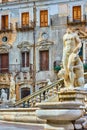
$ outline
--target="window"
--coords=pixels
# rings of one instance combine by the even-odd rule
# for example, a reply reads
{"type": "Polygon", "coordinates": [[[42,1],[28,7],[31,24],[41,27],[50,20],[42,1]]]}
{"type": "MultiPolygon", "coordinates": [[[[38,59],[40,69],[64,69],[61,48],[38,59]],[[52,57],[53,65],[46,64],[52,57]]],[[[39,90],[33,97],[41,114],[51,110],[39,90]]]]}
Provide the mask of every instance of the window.
{"type": "Polygon", "coordinates": [[[40,27],[47,27],[48,25],[48,10],[41,10],[40,13],[40,27]]]}
{"type": "Polygon", "coordinates": [[[2,3],[8,2],[8,0],[2,0],[2,3]]]}
{"type": "Polygon", "coordinates": [[[22,67],[29,67],[29,52],[22,52],[22,67]]]}
{"type": "Polygon", "coordinates": [[[26,88],[28,87],[24,88],[21,88],[21,99],[29,95],[30,95],[30,88],[26,88]]]}
{"type": "Polygon", "coordinates": [[[29,13],[27,12],[23,13],[22,14],[22,26],[30,25],[29,24],[29,13]]]}
{"type": "Polygon", "coordinates": [[[1,28],[4,29],[8,29],[8,15],[4,15],[3,14],[2,19],[1,23],[2,22],[1,28]]]}
{"type": "Polygon", "coordinates": [[[9,58],[8,53],[4,54],[0,54],[0,73],[7,73],[9,68],[9,58]]]}
{"type": "Polygon", "coordinates": [[[73,20],[76,21],[81,20],[81,6],[74,6],[73,9],[73,20]]]}
{"type": "Polygon", "coordinates": [[[49,70],[49,51],[47,50],[43,50],[45,51],[40,51],[40,70],[43,71],[49,70]]]}

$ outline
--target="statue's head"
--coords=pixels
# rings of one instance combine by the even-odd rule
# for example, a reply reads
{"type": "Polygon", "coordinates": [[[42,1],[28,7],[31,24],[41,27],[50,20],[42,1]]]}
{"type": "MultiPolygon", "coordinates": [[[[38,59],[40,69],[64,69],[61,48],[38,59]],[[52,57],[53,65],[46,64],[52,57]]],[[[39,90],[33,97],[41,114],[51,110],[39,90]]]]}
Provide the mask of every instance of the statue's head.
{"type": "Polygon", "coordinates": [[[1,93],[4,93],[6,91],[3,89],[1,89],[1,93]]]}

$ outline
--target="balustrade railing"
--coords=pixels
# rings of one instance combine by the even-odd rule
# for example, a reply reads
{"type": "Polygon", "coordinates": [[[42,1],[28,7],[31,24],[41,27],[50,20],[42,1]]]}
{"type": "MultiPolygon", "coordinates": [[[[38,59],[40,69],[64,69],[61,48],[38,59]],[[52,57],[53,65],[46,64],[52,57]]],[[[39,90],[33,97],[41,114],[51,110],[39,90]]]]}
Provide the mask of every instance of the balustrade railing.
{"type": "Polygon", "coordinates": [[[64,87],[64,84],[63,79],[61,79],[56,81],[50,85],[48,85],[40,90],[38,90],[38,91],[33,93],[33,94],[26,97],[18,101],[14,104],[14,107],[31,107],[36,106],[34,105],[38,102],[44,101],[43,100],[49,99],[47,98],[50,97],[54,95],[57,95],[58,91],[61,87],[64,87]]]}

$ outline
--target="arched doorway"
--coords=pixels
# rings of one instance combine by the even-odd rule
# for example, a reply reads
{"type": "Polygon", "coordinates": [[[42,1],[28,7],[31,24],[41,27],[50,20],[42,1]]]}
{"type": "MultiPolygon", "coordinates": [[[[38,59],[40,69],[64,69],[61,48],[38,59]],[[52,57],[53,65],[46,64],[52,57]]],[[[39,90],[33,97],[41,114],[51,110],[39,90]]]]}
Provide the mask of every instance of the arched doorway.
{"type": "Polygon", "coordinates": [[[30,88],[26,87],[27,88],[21,88],[21,99],[29,95],[30,95],[30,88]]]}

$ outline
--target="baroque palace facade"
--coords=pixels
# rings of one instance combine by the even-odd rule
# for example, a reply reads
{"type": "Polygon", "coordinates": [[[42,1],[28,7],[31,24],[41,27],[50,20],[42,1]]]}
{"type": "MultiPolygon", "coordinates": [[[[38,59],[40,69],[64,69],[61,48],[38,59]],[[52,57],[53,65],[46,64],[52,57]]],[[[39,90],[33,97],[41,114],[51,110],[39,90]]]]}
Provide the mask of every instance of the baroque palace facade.
{"type": "Polygon", "coordinates": [[[15,82],[16,101],[32,93],[33,92],[33,88],[34,86],[37,91],[41,87],[40,82],[46,84],[48,78],[52,81],[56,78],[54,70],[54,66],[60,65],[62,59],[63,43],[62,38],[65,32],[67,27],[74,27],[78,28],[79,34],[82,40],[82,49],[80,53],[80,55],[84,63],[87,63],[87,40],[86,42],[87,33],[86,35],[87,29],[87,1],[85,0],[30,0],[0,0],[0,93],[2,88],[4,88],[9,97],[10,89],[10,76],[13,75],[15,82]],[[33,83],[34,82],[36,83],[35,87],[33,83]]]}

